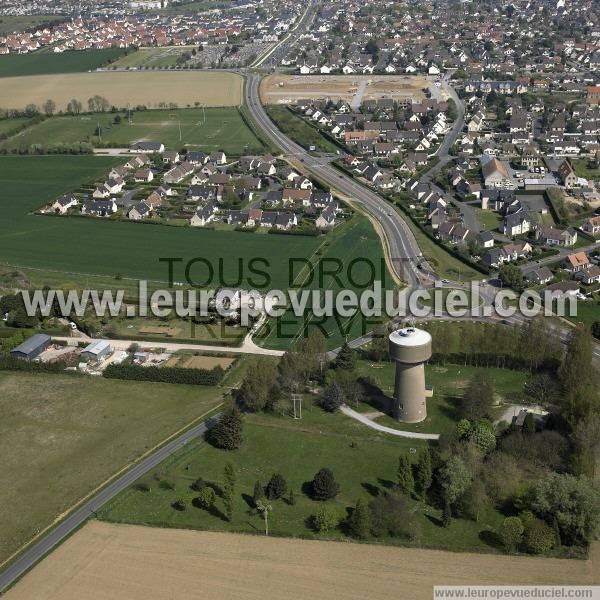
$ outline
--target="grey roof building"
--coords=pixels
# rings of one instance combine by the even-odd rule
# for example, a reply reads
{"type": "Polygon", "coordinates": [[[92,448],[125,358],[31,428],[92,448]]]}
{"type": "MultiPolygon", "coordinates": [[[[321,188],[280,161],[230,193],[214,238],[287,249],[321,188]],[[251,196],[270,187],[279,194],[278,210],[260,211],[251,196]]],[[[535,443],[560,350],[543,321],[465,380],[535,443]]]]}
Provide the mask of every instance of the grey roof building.
{"type": "Polygon", "coordinates": [[[51,343],[51,337],[45,334],[35,334],[20,344],[10,351],[11,357],[26,360],[32,360],[39,356],[44,350],[48,348],[51,343]]]}

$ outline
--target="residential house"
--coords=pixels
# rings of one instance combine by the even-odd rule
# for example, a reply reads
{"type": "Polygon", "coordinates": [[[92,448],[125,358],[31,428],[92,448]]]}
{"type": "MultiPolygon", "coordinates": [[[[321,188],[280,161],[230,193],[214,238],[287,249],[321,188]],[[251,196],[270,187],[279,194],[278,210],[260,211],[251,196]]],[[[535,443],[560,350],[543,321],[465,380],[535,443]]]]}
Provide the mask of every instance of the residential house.
{"type": "Polygon", "coordinates": [[[71,194],[66,194],[56,199],[52,205],[52,210],[57,214],[65,214],[71,207],[79,205],[79,201],[74,194],[70,193],[71,194]]]}
{"type": "Polygon", "coordinates": [[[567,256],[564,262],[565,269],[573,273],[583,270],[587,270],[590,266],[590,260],[585,252],[576,252],[567,256]]]}

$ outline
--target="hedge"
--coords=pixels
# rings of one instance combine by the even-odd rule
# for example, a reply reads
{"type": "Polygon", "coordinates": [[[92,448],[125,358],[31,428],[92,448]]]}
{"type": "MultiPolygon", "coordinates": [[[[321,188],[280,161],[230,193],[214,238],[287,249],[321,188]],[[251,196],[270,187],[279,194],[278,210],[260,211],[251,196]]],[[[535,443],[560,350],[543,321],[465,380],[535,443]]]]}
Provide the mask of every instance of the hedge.
{"type": "Polygon", "coordinates": [[[225,371],[219,366],[211,370],[203,369],[193,369],[174,367],[167,367],[163,368],[154,366],[150,366],[146,367],[133,364],[109,364],[103,372],[103,376],[107,378],[128,380],[197,385],[203,385],[210,386],[217,385],[222,379],[225,371]]]}
{"type": "Polygon", "coordinates": [[[9,355],[0,355],[0,370],[5,370],[48,373],[65,373],[66,364],[61,361],[51,363],[43,362],[35,362],[14,358],[9,355]]]}

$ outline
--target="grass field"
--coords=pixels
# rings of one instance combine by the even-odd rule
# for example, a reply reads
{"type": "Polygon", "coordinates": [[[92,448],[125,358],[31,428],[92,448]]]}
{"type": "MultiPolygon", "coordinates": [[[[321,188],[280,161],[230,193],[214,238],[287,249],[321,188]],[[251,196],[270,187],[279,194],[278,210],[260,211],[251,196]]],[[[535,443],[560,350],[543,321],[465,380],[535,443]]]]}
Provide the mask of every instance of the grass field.
{"type": "Polygon", "coordinates": [[[99,600],[122,597],[131,600],[148,600],[152,598],[188,600],[191,590],[202,590],[202,595],[213,600],[262,600],[269,598],[292,600],[317,596],[331,600],[409,598],[415,600],[431,600],[434,585],[582,585],[598,583],[598,546],[594,546],[591,560],[583,561],[479,554],[461,555],[431,550],[379,547],[371,545],[282,539],[253,536],[115,525],[92,521],[63,544],[6,593],[6,600],[51,599],[53,590],[59,590],[61,600],[99,600]]]}
{"type": "MultiPolygon", "coordinates": [[[[142,105],[152,108],[158,107],[160,103],[174,103],[182,107],[198,102],[205,106],[236,106],[242,103],[242,78],[238,75],[226,72],[108,72],[54,74],[52,75],[34,75],[27,77],[11,77],[6,79],[0,88],[0,107],[15,108],[22,108],[31,103],[41,105],[48,99],[54,100],[59,110],[65,110],[68,103],[73,97],[86,104],[88,98],[97,94],[103,96],[113,105],[119,107],[142,105]]],[[[13,75],[17,73],[16,67],[13,65],[4,73],[13,75]]]]}
{"type": "MultiPolygon", "coordinates": [[[[58,218],[28,214],[50,200],[106,173],[110,166],[121,163],[122,159],[87,156],[40,156],[36,157],[0,157],[0,170],[3,184],[0,199],[2,214],[0,221],[0,263],[53,271],[55,281],[60,270],[66,274],[117,276],[141,278],[157,281],[167,281],[168,272],[166,264],[159,262],[159,257],[181,257],[184,262],[174,268],[175,281],[184,281],[184,267],[188,260],[198,257],[207,258],[214,267],[213,285],[217,285],[219,278],[219,260],[222,259],[222,270],[229,285],[234,285],[239,275],[243,286],[251,275],[245,262],[252,258],[264,258],[269,265],[265,268],[271,279],[264,287],[287,289],[288,258],[311,256],[321,242],[320,238],[301,236],[262,235],[258,236],[233,231],[228,232],[73,218],[58,218]],[[240,258],[244,265],[239,268],[240,258]]],[[[207,277],[200,266],[189,271],[194,280],[207,277]]]]}
{"type": "Polygon", "coordinates": [[[178,59],[183,53],[192,51],[197,46],[174,46],[172,47],[163,47],[157,48],[155,47],[141,48],[121,58],[115,62],[113,66],[130,69],[133,68],[166,68],[178,65],[178,59]]]}
{"type": "MultiPolygon", "coordinates": [[[[110,48],[110,49],[78,51],[69,51],[57,54],[49,51],[39,51],[23,55],[13,54],[0,56],[0,77],[14,77],[40,75],[47,75],[63,73],[80,73],[95,69],[115,60],[126,53],[126,49],[110,48]]],[[[0,107],[20,107],[19,104],[7,104],[6,100],[11,98],[4,96],[0,91],[0,107]]],[[[31,79],[31,86],[42,84],[31,79]]],[[[4,82],[0,89],[4,89],[8,82],[4,82]]],[[[38,101],[31,101],[41,103],[46,99],[38,101]]]]}
{"type": "MultiPolygon", "coordinates": [[[[325,238],[322,246],[311,259],[313,265],[312,278],[309,268],[296,268],[292,274],[294,287],[312,290],[331,290],[334,296],[343,289],[353,290],[359,295],[366,289],[372,289],[373,281],[380,281],[383,289],[394,289],[395,285],[388,272],[380,240],[367,217],[355,213],[350,221],[340,226],[325,238]]],[[[346,337],[352,339],[364,334],[374,326],[375,319],[367,323],[359,313],[354,317],[316,317],[310,308],[310,304],[303,317],[296,317],[291,310],[286,312],[277,327],[272,319],[260,332],[258,341],[264,346],[281,349],[289,346],[290,338],[303,332],[310,333],[318,328],[327,336],[329,346],[333,348],[340,345],[346,337]]]]}
{"type": "Polygon", "coordinates": [[[174,432],[221,402],[221,390],[216,388],[122,381],[72,375],[54,375],[0,372],[0,447],[3,480],[12,484],[0,486],[0,563],[38,531],[50,524],[54,519],[112,475],[174,432]]]}
{"type": "Polygon", "coordinates": [[[594,181],[595,180],[600,180],[600,168],[590,168],[588,160],[584,159],[575,159],[571,161],[577,175],[586,179],[594,181]]]}
{"type": "Polygon", "coordinates": [[[339,148],[322,135],[315,129],[308,124],[301,118],[293,113],[285,106],[269,106],[266,111],[270,117],[282,131],[307,150],[313,145],[318,151],[329,152],[338,152],[339,148]]]}
{"type": "MultiPolygon", "coordinates": [[[[50,144],[88,142],[97,145],[102,143],[126,147],[134,141],[143,140],[159,141],[164,143],[166,147],[174,149],[188,148],[210,152],[214,150],[224,150],[226,154],[261,153],[262,145],[244,121],[236,107],[140,111],[133,112],[130,124],[125,113],[121,113],[121,123],[114,124],[115,115],[111,113],[77,116],[55,116],[23,131],[0,144],[0,148],[13,149],[28,149],[32,144],[41,145],[50,144]],[[101,138],[96,135],[99,125],[101,138]]],[[[0,120],[0,134],[2,126],[4,122],[0,120]]]]}
{"type": "Polygon", "coordinates": [[[491,231],[497,231],[502,221],[502,219],[499,214],[494,211],[481,209],[480,207],[472,207],[475,212],[477,218],[484,228],[491,231]]]}
{"type": "Polygon", "coordinates": [[[16,16],[2,15],[0,18],[0,35],[5,35],[15,32],[19,32],[44,24],[50,23],[59,19],[56,15],[24,15],[16,16]]]}

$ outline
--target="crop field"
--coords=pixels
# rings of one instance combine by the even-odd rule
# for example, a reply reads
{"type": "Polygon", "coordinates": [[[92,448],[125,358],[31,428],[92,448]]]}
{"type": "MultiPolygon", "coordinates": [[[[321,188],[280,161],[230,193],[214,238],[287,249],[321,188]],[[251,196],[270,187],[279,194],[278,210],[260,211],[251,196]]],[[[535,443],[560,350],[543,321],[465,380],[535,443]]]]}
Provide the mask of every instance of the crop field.
{"type": "Polygon", "coordinates": [[[21,15],[17,16],[3,15],[0,18],[0,35],[4,35],[16,32],[24,31],[27,29],[58,20],[57,15],[21,15]]]}
{"type": "Polygon", "coordinates": [[[153,598],[188,599],[193,591],[201,589],[203,596],[216,600],[262,600],[268,597],[284,600],[313,597],[318,589],[319,596],[333,600],[360,598],[384,600],[395,597],[428,600],[433,598],[433,585],[584,585],[598,582],[598,548],[594,547],[593,558],[587,561],[573,561],[481,554],[457,555],[451,552],[369,546],[358,544],[270,538],[219,533],[164,529],[160,530],[136,526],[114,525],[92,521],[41,562],[6,594],[6,600],[29,600],[33,598],[54,598],[54,590],[60,590],[60,600],[98,599],[124,597],[130,600],[146,600],[153,598]]]}
{"type": "Polygon", "coordinates": [[[426,98],[423,90],[430,84],[424,76],[380,75],[296,75],[274,74],[263,78],[260,89],[262,101],[268,104],[286,104],[293,103],[299,99],[313,99],[330,98],[334,100],[341,99],[350,103],[354,98],[358,101],[385,98],[403,99],[410,98],[416,101],[426,98]]]}
{"type": "Polygon", "coordinates": [[[112,66],[129,69],[164,68],[172,67],[176,65],[179,57],[186,52],[191,52],[197,46],[174,46],[172,47],[163,47],[157,48],[155,47],[141,48],[117,60],[112,66]]]}
{"type": "Polygon", "coordinates": [[[149,108],[157,108],[162,103],[174,103],[180,106],[193,105],[196,101],[205,106],[236,106],[242,103],[242,79],[239,75],[223,72],[166,71],[148,72],[125,72],[108,71],[88,73],[71,73],[51,75],[34,75],[27,77],[9,77],[0,85],[0,107],[15,108],[22,108],[30,103],[41,105],[48,99],[54,100],[59,110],[65,110],[68,102],[74,98],[85,104],[92,95],[102,95],[113,105],[119,107],[143,105],[149,108]]]}
{"type": "MultiPolygon", "coordinates": [[[[78,73],[93,70],[115,60],[126,53],[126,49],[110,48],[111,49],[76,51],[69,51],[57,54],[49,51],[39,51],[27,54],[12,54],[0,56],[0,77],[12,77],[55,74],[62,73],[78,73]]],[[[0,94],[0,107],[20,107],[20,105],[6,104],[6,98],[0,94]]],[[[0,89],[6,89],[7,82],[3,82],[0,89]]],[[[31,86],[39,84],[32,80],[31,86]]]]}
{"type": "MultiPolygon", "coordinates": [[[[28,149],[31,145],[60,144],[71,144],[81,142],[88,142],[98,146],[101,142],[109,145],[126,147],[134,141],[158,141],[164,143],[167,148],[178,149],[185,148],[209,152],[222,149],[226,154],[261,153],[262,144],[243,120],[237,107],[223,107],[221,108],[194,108],[188,109],[133,111],[130,123],[125,112],[120,113],[121,120],[119,124],[115,124],[115,114],[110,113],[76,116],[55,116],[21,132],[0,144],[0,148],[5,148],[9,150],[28,149]]],[[[3,122],[0,120],[0,133],[3,122]]]]}
{"type": "MultiPolygon", "coordinates": [[[[311,256],[321,242],[319,238],[303,236],[255,235],[232,231],[216,231],[90,219],[37,216],[30,213],[52,199],[102,175],[113,165],[122,163],[123,159],[92,156],[32,156],[28,157],[0,157],[0,170],[2,174],[0,234],[0,263],[86,276],[86,274],[128,278],[140,278],[161,282],[168,281],[167,264],[158,261],[162,257],[179,257],[183,261],[175,265],[174,274],[175,281],[183,281],[186,262],[197,257],[207,258],[213,266],[214,276],[206,286],[217,285],[222,279],[228,285],[245,285],[252,274],[248,269],[248,261],[253,258],[264,259],[270,280],[262,286],[259,279],[256,287],[287,289],[289,258],[311,256]]],[[[198,265],[190,269],[190,277],[196,281],[207,278],[207,272],[198,265]]]]}
{"type": "Polygon", "coordinates": [[[120,469],[175,432],[221,402],[221,391],[217,388],[112,380],[87,376],[0,372],[0,449],[3,479],[12,484],[0,486],[0,564],[36,533],[120,469]]]}

